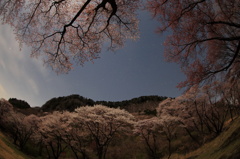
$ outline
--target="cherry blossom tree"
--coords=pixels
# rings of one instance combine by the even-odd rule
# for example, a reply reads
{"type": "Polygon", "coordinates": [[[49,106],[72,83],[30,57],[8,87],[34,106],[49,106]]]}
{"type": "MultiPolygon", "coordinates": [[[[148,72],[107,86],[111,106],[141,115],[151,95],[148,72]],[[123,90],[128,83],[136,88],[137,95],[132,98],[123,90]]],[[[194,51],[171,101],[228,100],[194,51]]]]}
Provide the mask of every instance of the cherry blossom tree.
{"type": "Polygon", "coordinates": [[[146,149],[148,153],[149,157],[149,158],[156,159],[160,158],[162,154],[161,153],[161,143],[159,143],[159,136],[162,132],[162,124],[158,117],[154,117],[149,119],[140,120],[135,124],[134,133],[141,136],[143,140],[146,145],[146,149]]]}
{"type": "MultiPolygon", "coordinates": [[[[28,141],[33,139],[34,133],[36,133],[38,128],[39,117],[37,117],[36,115],[30,114],[32,115],[26,116],[24,117],[22,121],[21,118],[18,118],[19,122],[15,123],[20,125],[12,125],[16,127],[17,127],[18,131],[17,135],[18,137],[18,144],[21,150],[23,150],[26,145],[28,141]]],[[[19,115],[18,116],[14,116],[16,119],[19,115]]]]}
{"type": "Polygon", "coordinates": [[[13,111],[13,106],[6,100],[2,98],[1,100],[0,98],[0,119],[1,127],[2,127],[4,123],[3,120],[5,116],[8,116],[9,112],[13,111]]]}
{"type": "Polygon", "coordinates": [[[159,119],[162,127],[162,133],[165,137],[168,143],[168,159],[170,159],[170,158],[172,154],[172,141],[175,137],[177,133],[178,130],[179,132],[179,129],[183,127],[182,123],[182,119],[178,117],[174,116],[169,116],[159,115],[159,119]]]}
{"type": "Polygon", "coordinates": [[[158,30],[161,33],[169,30],[170,35],[168,37],[165,42],[165,55],[168,60],[180,64],[184,73],[185,73],[188,79],[177,86],[182,87],[186,87],[188,88],[196,84],[204,84],[203,81],[211,83],[212,79],[216,79],[223,82],[228,79],[232,79],[232,82],[238,79],[240,74],[239,70],[240,30],[240,25],[239,21],[240,15],[240,1],[236,0],[183,0],[185,1],[177,0],[149,0],[147,8],[160,23],[161,24],[158,30]]]}
{"type": "Polygon", "coordinates": [[[36,133],[38,126],[37,127],[39,119],[37,116],[33,115],[25,116],[24,114],[14,111],[12,111],[8,113],[7,116],[4,116],[4,126],[5,130],[10,136],[13,140],[13,143],[19,147],[21,149],[19,150],[24,150],[25,147],[28,141],[32,138],[34,133],[36,133]]]}
{"type": "Polygon", "coordinates": [[[95,148],[99,159],[103,159],[106,158],[106,155],[108,148],[109,145],[115,136],[119,133],[123,134],[131,132],[131,129],[130,129],[134,122],[134,118],[131,114],[126,111],[119,109],[111,108],[104,106],[100,105],[96,105],[93,107],[88,106],[84,107],[80,107],[74,111],[78,114],[77,115],[73,120],[76,125],[81,124],[79,125],[84,125],[85,128],[90,135],[95,144],[95,148]]]}
{"type": "Polygon", "coordinates": [[[44,62],[58,72],[67,72],[71,69],[74,62],[81,65],[86,61],[91,61],[99,57],[99,54],[104,44],[108,44],[108,49],[113,50],[123,46],[126,39],[136,39],[138,36],[138,21],[136,17],[136,11],[139,7],[139,0],[90,0],[78,1],[56,0],[48,1],[50,0],[1,0],[0,5],[0,17],[4,23],[10,24],[14,29],[17,38],[21,44],[25,44],[32,48],[32,56],[37,57],[42,54],[44,62]]]}
{"type": "Polygon", "coordinates": [[[69,125],[71,121],[71,114],[68,112],[64,112],[62,113],[58,112],[54,112],[51,114],[47,115],[40,118],[41,122],[39,123],[39,127],[38,134],[36,134],[35,139],[36,142],[41,142],[45,147],[49,158],[53,158],[58,159],[61,155],[67,148],[67,144],[66,146],[64,139],[66,135],[67,137],[67,133],[70,128],[69,125]]]}
{"type": "Polygon", "coordinates": [[[13,113],[13,106],[6,100],[2,98],[0,100],[0,129],[4,130],[4,131],[6,130],[8,126],[6,122],[6,119],[9,115],[9,113],[10,115],[12,111],[13,113]]]}
{"type": "Polygon", "coordinates": [[[197,145],[198,146],[202,144],[202,139],[204,138],[205,132],[202,114],[200,113],[198,105],[193,105],[195,104],[193,99],[195,99],[195,92],[197,92],[197,88],[191,88],[188,92],[188,94],[185,94],[174,99],[170,98],[167,99],[160,103],[158,109],[157,107],[158,116],[160,117],[162,116],[167,119],[168,118],[176,118],[178,123],[180,124],[176,127],[180,127],[184,129],[187,134],[197,145]]]}
{"type": "Polygon", "coordinates": [[[91,137],[90,132],[89,134],[86,128],[82,122],[76,119],[78,118],[76,113],[72,113],[74,119],[72,121],[69,126],[71,127],[64,138],[65,143],[67,144],[72,151],[76,159],[82,158],[83,159],[89,159],[90,157],[89,158],[91,143],[92,145],[93,140],[91,137]],[[80,156],[81,154],[81,158],[80,156]]]}
{"type": "Polygon", "coordinates": [[[97,158],[102,159],[106,157],[107,150],[109,145],[115,136],[131,132],[131,129],[130,129],[134,122],[134,117],[129,113],[123,110],[111,108],[100,105],[97,105],[93,107],[88,106],[84,107],[80,107],[73,112],[54,112],[40,118],[38,134],[36,134],[35,139],[36,142],[41,142],[45,146],[48,157],[56,159],[60,157],[63,152],[68,149],[71,149],[76,159],[77,158],[83,158],[87,159],[94,154],[91,152],[96,152],[97,158]]]}
{"type": "Polygon", "coordinates": [[[226,87],[226,85],[221,85],[221,83],[217,81],[216,81],[197,89],[197,91],[195,91],[195,97],[191,99],[193,104],[192,104],[195,108],[196,115],[202,126],[201,130],[202,130],[203,133],[204,131],[203,127],[205,126],[209,132],[210,133],[215,133],[213,134],[218,135],[222,132],[224,125],[224,124],[229,117],[231,109],[231,105],[230,107],[227,102],[226,103],[227,98],[225,95],[226,87]]]}
{"type": "MultiPolygon", "coordinates": [[[[160,143],[167,139],[168,149],[168,158],[170,158],[172,153],[172,141],[175,137],[178,130],[182,127],[183,127],[183,121],[180,117],[172,115],[170,115],[165,112],[158,112],[158,116],[148,119],[140,120],[135,124],[134,133],[142,137],[143,140],[145,144],[150,158],[159,158],[163,155],[165,155],[161,151],[165,146],[159,146],[164,144],[160,143]]],[[[167,99],[163,102],[166,104],[169,99],[167,99]]]]}
{"type": "Polygon", "coordinates": [[[28,116],[16,111],[12,105],[6,100],[5,99],[1,99],[0,102],[0,128],[7,134],[12,138],[14,144],[19,147],[20,150],[24,150],[24,149],[26,145],[30,140],[34,139],[38,129],[39,117],[36,117],[38,116],[32,114],[28,116]]]}
{"type": "Polygon", "coordinates": [[[230,114],[231,106],[228,106],[229,102],[226,102],[228,97],[229,96],[225,96],[226,86],[222,85],[215,81],[210,84],[203,87],[199,87],[195,86],[190,89],[184,94],[174,99],[168,99],[160,103],[158,109],[157,107],[158,117],[163,118],[172,117],[177,119],[182,127],[184,128],[190,137],[200,145],[207,141],[210,138],[214,137],[218,135],[222,132],[224,128],[224,124],[229,118],[230,114]]]}
{"type": "Polygon", "coordinates": [[[81,120],[79,120],[79,115],[75,112],[71,112],[73,113],[69,114],[71,117],[71,121],[69,122],[68,129],[64,130],[66,131],[66,135],[62,136],[64,141],[69,147],[72,151],[76,159],[82,158],[83,159],[88,159],[89,157],[90,152],[90,148],[92,144],[93,140],[90,133],[89,133],[87,128],[81,120]],[[81,154],[81,158],[80,156],[81,154]]]}
{"type": "Polygon", "coordinates": [[[237,80],[233,83],[230,81],[228,81],[223,84],[219,84],[218,87],[219,87],[218,92],[218,96],[220,96],[222,101],[228,108],[229,112],[231,116],[232,121],[236,115],[239,115],[240,111],[240,95],[239,80],[237,80]]]}

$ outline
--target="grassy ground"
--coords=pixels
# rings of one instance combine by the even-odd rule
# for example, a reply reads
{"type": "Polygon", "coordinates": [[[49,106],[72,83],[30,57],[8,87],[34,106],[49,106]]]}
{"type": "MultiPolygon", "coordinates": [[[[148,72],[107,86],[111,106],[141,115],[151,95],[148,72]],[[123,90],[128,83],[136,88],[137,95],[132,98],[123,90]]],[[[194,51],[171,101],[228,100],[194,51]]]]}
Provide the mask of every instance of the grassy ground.
{"type": "Polygon", "coordinates": [[[203,145],[203,146],[196,150],[192,152],[185,155],[174,154],[171,158],[174,159],[240,159],[240,117],[237,117],[233,122],[229,122],[226,127],[227,127],[225,131],[220,135],[212,141],[203,145]]]}
{"type": "Polygon", "coordinates": [[[0,131],[0,159],[31,159],[29,158],[21,152],[17,150],[17,149],[12,143],[8,141],[5,135],[3,135],[0,131]]]}

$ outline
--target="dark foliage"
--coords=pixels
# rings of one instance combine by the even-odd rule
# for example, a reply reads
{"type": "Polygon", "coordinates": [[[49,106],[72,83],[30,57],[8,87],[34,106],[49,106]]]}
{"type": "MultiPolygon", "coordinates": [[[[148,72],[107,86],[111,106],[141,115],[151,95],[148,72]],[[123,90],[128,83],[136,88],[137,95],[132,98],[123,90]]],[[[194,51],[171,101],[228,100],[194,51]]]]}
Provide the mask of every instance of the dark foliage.
{"type": "MultiPolygon", "coordinates": [[[[119,101],[114,102],[110,101],[95,101],[91,99],[86,98],[79,95],[71,95],[69,96],[54,98],[51,99],[44,104],[41,109],[45,112],[60,111],[68,110],[69,111],[74,111],[74,109],[75,109],[82,106],[87,106],[85,105],[91,106],[99,104],[107,106],[113,108],[119,108],[128,110],[128,107],[131,105],[136,104],[134,105],[141,104],[147,102],[154,102],[158,103],[161,101],[166,99],[168,97],[156,96],[143,96],[129,100],[119,101]]],[[[150,112],[153,113],[155,112],[150,112]]]]}
{"type": "Polygon", "coordinates": [[[74,111],[77,107],[89,105],[87,106],[93,106],[95,102],[91,99],[86,98],[79,95],[70,95],[70,96],[54,98],[51,99],[44,104],[41,109],[45,112],[60,111],[66,110],[70,111],[74,111]]]}
{"type": "Polygon", "coordinates": [[[30,108],[30,106],[26,101],[14,98],[10,98],[8,101],[10,102],[8,103],[11,103],[15,108],[24,109],[30,108]]]}
{"type": "Polygon", "coordinates": [[[156,109],[152,110],[148,109],[145,109],[144,112],[146,115],[152,115],[156,116],[157,114],[157,113],[156,109]]]}
{"type": "Polygon", "coordinates": [[[118,108],[118,107],[126,109],[127,106],[133,104],[139,104],[144,103],[150,101],[154,101],[159,102],[164,100],[168,97],[156,96],[142,96],[140,97],[131,99],[131,100],[118,101],[114,102],[110,101],[97,101],[96,104],[100,104],[113,108],[118,108]]]}

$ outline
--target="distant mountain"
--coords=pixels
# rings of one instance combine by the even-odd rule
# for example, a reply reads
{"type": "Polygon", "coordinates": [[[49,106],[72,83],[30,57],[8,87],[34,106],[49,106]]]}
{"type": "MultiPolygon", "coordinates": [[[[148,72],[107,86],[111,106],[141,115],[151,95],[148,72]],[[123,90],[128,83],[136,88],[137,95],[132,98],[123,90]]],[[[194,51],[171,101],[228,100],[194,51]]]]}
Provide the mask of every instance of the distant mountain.
{"type": "Polygon", "coordinates": [[[109,101],[95,101],[91,99],[83,97],[75,94],[73,95],[63,97],[53,98],[46,102],[41,108],[42,112],[62,111],[66,110],[69,111],[73,111],[77,108],[83,106],[87,106],[85,105],[92,106],[98,104],[99,104],[114,108],[119,108],[124,109],[132,113],[135,112],[140,112],[151,113],[155,114],[155,109],[158,105],[160,101],[161,102],[168,97],[156,96],[143,96],[129,100],[119,101],[115,102],[109,101]]]}

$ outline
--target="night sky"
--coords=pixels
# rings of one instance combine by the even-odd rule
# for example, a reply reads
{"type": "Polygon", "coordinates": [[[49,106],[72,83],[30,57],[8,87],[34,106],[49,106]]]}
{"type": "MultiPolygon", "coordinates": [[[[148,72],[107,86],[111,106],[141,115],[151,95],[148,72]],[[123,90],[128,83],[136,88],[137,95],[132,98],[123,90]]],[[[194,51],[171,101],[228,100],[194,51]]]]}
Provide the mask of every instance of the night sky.
{"type": "Polygon", "coordinates": [[[30,48],[24,47],[19,51],[19,45],[15,38],[11,27],[7,25],[0,25],[0,98],[8,99],[12,97],[27,101],[32,106],[42,106],[48,100],[54,97],[65,96],[73,94],[77,94],[95,100],[118,101],[131,99],[136,97],[148,95],[154,95],[174,97],[179,96],[183,90],[179,90],[176,86],[179,82],[183,81],[185,78],[178,65],[172,63],[168,63],[164,60],[163,51],[163,43],[166,36],[155,33],[158,23],[152,19],[149,13],[145,12],[141,12],[139,16],[140,20],[140,39],[136,41],[127,41],[124,47],[114,52],[109,52],[105,49],[103,49],[99,59],[95,60],[94,63],[88,62],[83,66],[74,66],[74,69],[67,74],[57,74],[48,67],[44,66],[40,56],[38,59],[30,58],[30,48]]]}

